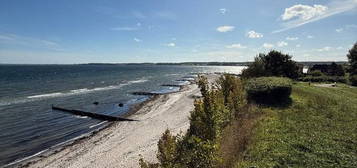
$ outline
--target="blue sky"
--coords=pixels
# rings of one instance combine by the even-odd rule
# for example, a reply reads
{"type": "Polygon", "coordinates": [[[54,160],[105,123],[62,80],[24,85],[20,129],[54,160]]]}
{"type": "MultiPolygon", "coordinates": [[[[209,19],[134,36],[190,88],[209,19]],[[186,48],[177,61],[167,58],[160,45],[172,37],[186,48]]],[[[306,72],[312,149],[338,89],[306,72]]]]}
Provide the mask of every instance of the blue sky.
{"type": "Polygon", "coordinates": [[[59,1],[37,0],[0,0],[0,63],[18,63],[47,64],[102,62],[174,62],[197,61],[251,61],[259,53],[275,49],[292,55],[294,60],[301,61],[345,61],[347,52],[357,40],[357,0],[251,0],[247,1],[229,0],[104,0],[63,0],[59,1]]]}

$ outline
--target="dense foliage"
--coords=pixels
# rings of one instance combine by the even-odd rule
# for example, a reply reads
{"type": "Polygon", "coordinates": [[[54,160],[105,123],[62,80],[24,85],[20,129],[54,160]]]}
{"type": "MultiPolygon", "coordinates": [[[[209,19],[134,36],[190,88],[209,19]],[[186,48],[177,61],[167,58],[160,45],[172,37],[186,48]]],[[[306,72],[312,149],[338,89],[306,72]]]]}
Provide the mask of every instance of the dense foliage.
{"type": "Polygon", "coordinates": [[[196,99],[194,105],[195,107],[190,116],[190,127],[185,135],[179,135],[175,136],[171,135],[169,129],[165,132],[159,141],[158,146],[158,152],[157,157],[160,163],[149,163],[140,158],[140,166],[143,168],[150,168],[161,167],[166,168],[185,167],[208,168],[219,164],[220,160],[217,151],[219,147],[218,141],[222,133],[222,131],[236,113],[239,113],[241,107],[246,104],[243,87],[239,79],[230,75],[223,75],[214,85],[210,85],[205,77],[200,77],[198,84],[202,95],[202,99],[196,99]]]}
{"type": "Polygon", "coordinates": [[[345,77],[343,76],[327,76],[323,74],[319,76],[309,75],[308,75],[304,77],[299,78],[300,81],[307,82],[335,82],[346,83],[347,81],[345,77]]]}
{"type": "Polygon", "coordinates": [[[334,63],[328,64],[316,64],[311,67],[308,72],[305,76],[299,78],[300,81],[309,82],[334,82],[347,83],[347,79],[345,76],[345,72],[344,67],[333,62],[334,63]]]}
{"type": "Polygon", "coordinates": [[[248,100],[253,102],[260,103],[268,104],[273,103],[279,103],[279,102],[288,100],[291,93],[292,82],[289,78],[275,77],[260,77],[258,78],[253,78],[247,81],[245,87],[247,94],[248,100]]]}
{"type": "Polygon", "coordinates": [[[254,62],[246,69],[242,72],[242,78],[262,77],[263,76],[271,76],[286,77],[294,79],[298,78],[302,70],[297,64],[295,61],[291,60],[291,56],[286,54],[284,54],[278,51],[272,50],[267,55],[263,54],[260,54],[256,57],[254,62]]]}
{"type": "Polygon", "coordinates": [[[322,72],[322,74],[330,76],[344,76],[345,74],[345,73],[344,69],[342,65],[339,65],[334,62],[329,65],[327,64],[317,64],[312,66],[309,70],[311,72],[318,71],[322,72]]]}
{"type": "Polygon", "coordinates": [[[357,86],[357,41],[351,49],[350,49],[348,54],[347,55],[350,66],[350,70],[349,68],[350,74],[350,80],[352,84],[352,85],[357,86]]]}

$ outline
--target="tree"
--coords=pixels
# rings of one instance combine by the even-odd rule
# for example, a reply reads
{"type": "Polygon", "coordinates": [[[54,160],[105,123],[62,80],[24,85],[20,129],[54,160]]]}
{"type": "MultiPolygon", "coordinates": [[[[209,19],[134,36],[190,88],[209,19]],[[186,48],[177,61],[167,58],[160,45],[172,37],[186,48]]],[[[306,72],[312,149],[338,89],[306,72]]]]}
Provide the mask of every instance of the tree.
{"type": "Polygon", "coordinates": [[[249,67],[247,69],[243,70],[242,74],[242,78],[257,77],[265,76],[266,73],[265,72],[264,61],[261,59],[266,55],[262,54],[259,54],[255,59],[253,63],[249,65],[249,67]]]}
{"type": "Polygon", "coordinates": [[[357,41],[351,49],[350,49],[348,54],[347,55],[350,66],[349,70],[350,72],[350,80],[352,84],[352,85],[357,86],[357,41]]]}
{"type": "Polygon", "coordinates": [[[350,73],[353,74],[357,74],[357,41],[351,49],[350,49],[348,54],[347,55],[350,66],[350,73]]]}
{"type": "Polygon", "coordinates": [[[248,68],[243,71],[242,76],[244,78],[258,77],[265,76],[271,76],[286,77],[294,79],[298,78],[300,73],[300,69],[296,62],[292,60],[291,61],[291,56],[287,54],[284,54],[278,51],[272,50],[267,55],[263,54],[259,54],[255,59],[255,60],[248,68]]]}
{"type": "Polygon", "coordinates": [[[331,69],[329,73],[329,75],[334,76],[345,76],[345,72],[342,65],[337,65],[334,61],[332,64],[331,62],[330,69],[331,69]]]}

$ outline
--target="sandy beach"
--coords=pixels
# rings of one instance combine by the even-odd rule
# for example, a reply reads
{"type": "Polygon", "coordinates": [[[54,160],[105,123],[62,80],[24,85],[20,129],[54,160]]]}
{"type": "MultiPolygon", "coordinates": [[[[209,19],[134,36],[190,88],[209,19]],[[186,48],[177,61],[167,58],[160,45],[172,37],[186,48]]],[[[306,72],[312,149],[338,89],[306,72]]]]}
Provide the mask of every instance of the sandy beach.
{"type": "MultiPolygon", "coordinates": [[[[168,129],[174,133],[185,132],[189,126],[189,122],[188,118],[190,113],[193,109],[194,96],[200,95],[199,89],[195,83],[184,87],[180,92],[162,95],[146,104],[134,114],[128,118],[141,120],[137,122],[118,122],[99,132],[94,135],[79,141],[47,156],[40,156],[24,165],[19,167],[28,167],[39,168],[46,167],[50,168],[59,167],[68,168],[99,167],[139,167],[138,161],[141,154],[147,161],[156,161],[157,143],[163,132],[168,129]]],[[[210,81],[213,81],[216,75],[209,76],[210,81]]]]}

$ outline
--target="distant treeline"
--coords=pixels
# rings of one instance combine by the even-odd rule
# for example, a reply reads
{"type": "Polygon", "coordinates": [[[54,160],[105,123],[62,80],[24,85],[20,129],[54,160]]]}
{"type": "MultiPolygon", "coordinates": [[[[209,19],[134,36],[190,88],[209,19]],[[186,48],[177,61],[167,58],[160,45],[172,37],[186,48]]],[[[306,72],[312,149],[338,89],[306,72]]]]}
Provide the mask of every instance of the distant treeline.
{"type": "MultiPolygon", "coordinates": [[[[179,63],[90,63],[87,65],[177,65],[196,66],[247,66],[253,63],[254,62],[183,62],[179,63]]],[[[304,66],[308,66],[310,67],[317,64],[330,64],[334,61],[319,62],[316,61],[312,62],[296,62],[299,64],[304,66]]],[[[341,61],[337,62],[334,62],[335,63],[339,65],[347,64],[347,61],[341,61]]]]}

